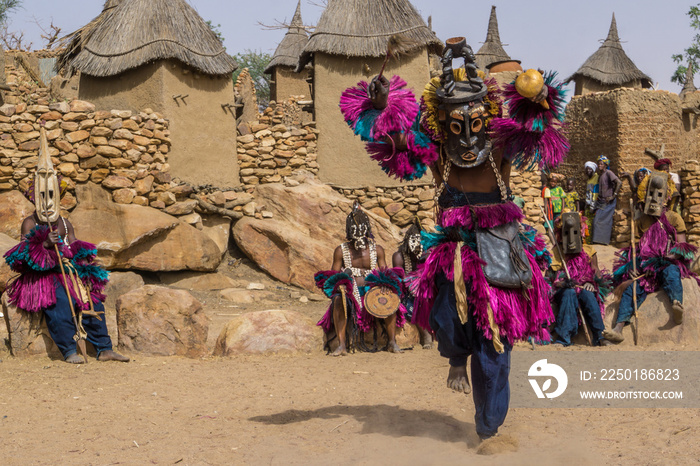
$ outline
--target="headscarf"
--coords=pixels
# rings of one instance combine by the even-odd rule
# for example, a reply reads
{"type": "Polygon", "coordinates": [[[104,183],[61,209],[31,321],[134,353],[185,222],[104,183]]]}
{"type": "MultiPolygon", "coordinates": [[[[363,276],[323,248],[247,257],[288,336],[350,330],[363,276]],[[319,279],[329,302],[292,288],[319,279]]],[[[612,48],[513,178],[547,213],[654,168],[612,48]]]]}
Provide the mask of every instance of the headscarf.
{"type": "Polygon", "coordinates": [[[595,172],[597,169],[597,165],[595,162],[589,161],[584,164],[585,169],[586,168],[590,168],[595,172]]]}
{"type": "Polygon", "coordinates": [[[656,170],[660,170],[661,166],[665,165],[669,165],[669,169],[672,165],[672,164],[671,160],[667,158],[657,160],[654,164],[654,169],[656,170]]]}
{"type": "Polygon", "coordinates": [[[606,156],[602,155],[600,155],[597,160],[599,162],[604,162],[609,168],[610,162],[610,161],[606,156]]]}
{"type": "Polygon", "coordinates": [[[650,174],[650,170],[644,167],[642,167],[635,171],[635,176],[639,173],[643,174],[645,176],[649,174],[650,174]]]}

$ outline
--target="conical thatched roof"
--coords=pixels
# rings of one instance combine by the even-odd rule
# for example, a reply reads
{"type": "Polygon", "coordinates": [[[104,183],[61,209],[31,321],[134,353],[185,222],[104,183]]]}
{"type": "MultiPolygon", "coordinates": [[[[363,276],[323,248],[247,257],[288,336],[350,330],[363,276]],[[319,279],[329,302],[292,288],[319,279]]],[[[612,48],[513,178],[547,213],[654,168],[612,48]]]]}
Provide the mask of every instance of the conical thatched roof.
{"type": "Polygon", "coordinates": [[[67,67],[76,69],[87,75],[102,77],[113,76],[152,61],[173,58],[205,74],[214,75],[227,75],[237,68],[235,60],[226,53],[220,40],[192,7],[184,0],[107,0],[101,14],[90,23],[66,38],[69,42],[65,52],[58,58],[57,69],[67,67]]]}
{"type": "Polygon", "coordinates": [[[682,100],[686,94],[691,93],[697,91],[697,89],[694,84],[693,79],[693,72],[692,63],[689,63],[686,72],[685,82],[683,88],[679,94],[679,96],[682,100]]]}
{"type": "Polygon", "coordinates": [[[386,54],[387,44],[391,35],[399,33],[403,36],[414,41],[416,45],[400,52],[409,52],[426,45],[432,53],[442,54],[443,44],[427,26],[412,4],[407,0],[328,0],[328,4],[302,53],[297,71],[301,70],[310,60],[314,52],[321,52],[349,57],[380,57],[386,54]]]}
{"type": "Polygon", "coordinates": [[[295,68],[298,64],[300,55],[308,41],[308,36],[302,21],[299,1],[293,18],[286,34],[278,46],[269,64],[264,72],[270,75],[274,67],[279,66],[295,68]]]}
{"type": "Polygon", "coordinates": [[[496,13],[496,6],[492,6],[490,16],[486,40],[483,45],[476,54],[476,62],[480,69],[486,70],[488,65],[496,62],[512,60],[510,57],[505,51],[500,39],[498,24],[496,13]]]}
{"type": "Polygon", "coordinates": [[[614,13],[608,36],[599,49],[585,61],[585,63],[578,70],[565,81],[567,83],[580,77],[586,77],[599,82],[605,85],[621,85],[637,79],[641,81],[643,89],[651,87],[652,82],[651,78],[638,69],[629,57],[625,53],[620,43],[614,13]]]}

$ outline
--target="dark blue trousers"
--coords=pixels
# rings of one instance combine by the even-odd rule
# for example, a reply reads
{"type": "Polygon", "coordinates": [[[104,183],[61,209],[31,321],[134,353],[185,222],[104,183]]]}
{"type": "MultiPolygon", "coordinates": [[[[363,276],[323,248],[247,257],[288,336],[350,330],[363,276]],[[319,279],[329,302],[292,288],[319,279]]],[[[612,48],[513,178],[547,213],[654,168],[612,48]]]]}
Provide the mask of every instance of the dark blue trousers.
{"type": "Polygon", "coordinates": [[[594,294],[587,290],[580,290],[577,296],[576,290],[572,288],[566,288],[558,290],[554,297],[558,304],[558,312],[555,325],[555,330],[559,338],[557,341],[567,346],[571,345],[571,338],[577,334],[579,325],[577,308],[580,306],[585,318],[590,326],[592,331],[592,338],[594,345],[598,346],[604,329],[605,329],[599,306],[594,294]]]}
{"type": "MultiPolygon", "coordinates": [[[[73,321],[67,295],[63,285],[57,281],[55,289],[56,297],[56,304],[45,309],[44,314],[50,335],[62,354],[64,359],[77,352],[77,344],[73,338],[76,333],[76,328],[73,321]]],[[[112,343],[107,330],[105,315],[100,313],[101,321],[92,316],[84,315],[82,321],[83,326],[87,334],[87,339],[96,349],[98,356],[103,351],[112,349],[112,343]]],[[[94,305],[95,312],[104,312],[104,306],[101,302],[94,305]]]]}
{"type": "Polygon", "coordinates": [[[457,311],[453,283],[441,276],[436,280],[439,291],[430,316],[430,324],[437,337],[439,353],[448,359],[451,366],[460,367],[466,365],[468,356],[472,355],[471,368],[471,382],[476,413],[475,418],[476,431],[480,438],[484,439],[495,435],[507,416],[510,394],[509,385],[510,357],[511,345],[503,341],[505,351],[500,354],[495,351],[492,341],[485,338],[482,333],[476,326],[476,319],[470,306],[467,324],[461,324],[457,311]]]}
{"type": "MultiPolygon", "coordinates": [[[[671,264],[666,267],[661,273],[659,278],[661,287],[667,294],[671,302],[676,301],[683,303],[683,289],[681,279],[680,271],[677,265],[671,264]]],[[[638,281],[626,288],[621,299],[616,323],[629,322],[634,312],[633,297],[633,286],[637,287],[637,302],[638,308],[643,303],[647,295],[646,291],[639,285],[638,281]]]]}

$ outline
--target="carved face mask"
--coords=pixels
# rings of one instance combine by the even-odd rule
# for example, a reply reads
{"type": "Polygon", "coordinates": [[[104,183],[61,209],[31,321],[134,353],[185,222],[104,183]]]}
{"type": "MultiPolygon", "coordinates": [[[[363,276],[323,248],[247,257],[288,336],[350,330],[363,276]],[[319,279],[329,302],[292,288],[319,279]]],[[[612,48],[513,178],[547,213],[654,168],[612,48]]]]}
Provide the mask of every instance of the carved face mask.
{"type": "Polygon", "coordinates": [[[663,211],[666,199],[668,178],[666,174],[653,173],[648,184],[644,208],[644,213],[651,216],[660,217],[663,211]]]}
{"type": "Polygon", "coordinates": [[[444,128],[446,136],[444,149],[451,162],[460,167],[474,167],[484,163],[491,150],[491,143],[486,132],[486,125],[488,114],[484,104],[484,98],[488,92],[488,88],[479,76],[474,54],[471,48],[463,37],[448,39],[442,58],[443,73],[441,77],[441,87],[436,90],[436,96],[439,102],[438,109],[438,118],[444,128]],[[466,80],[456,82],[453,67],[453,59],[464,58],[464,74],[466,80]]]}
{"type": "Polygon", "coordinates": [[[580,253],[582,249],[581,226],[581,219],[579,213],[575,212],[561,213],[562,223],[562,249],[563,254],[576,254],[580,253]]]}
{"type": "Polygon", "coordinates": [[[350,236],[350,240],[354,241],[355,249],[365,249],[367,246],[367,236],[368,226],[365,224],[356,224],[351,226],[350,236]]]}
{"type": "Polygon", "coordinates": [[[42,126],[41,131],[41,138],[40,151],[34,183],[34,199],[37,217],[42,223],[56,222],[60,214],[60,187],[55,169],[49,155],[48,146],[44,129],[42,126]]]}
{"type": "Polygon", "coordinates": [[[416,257],[420,257],[423,251],[420,234],[413,234],[408,239],[408,248],[412,255],[416,257]]]}
{"type": "Polygon", "coordinates": [[[461,167],[473,167],[482,164],[486,159],[491,150],[491,142],[486,133],[487,112],[481,99],[455,105],[445,104],[445,124],[447,136],[445,147],[446,152],[452,162],[461,167]]]}
{"type": "Polygon", "coordinates": [[[353,241],[355,249],[359,250],[367,248],[368,238],[372,238],[371,228],[367,214],[357,205],[356,205],[346,219],[346,237],[348,240],[353,241]]]}

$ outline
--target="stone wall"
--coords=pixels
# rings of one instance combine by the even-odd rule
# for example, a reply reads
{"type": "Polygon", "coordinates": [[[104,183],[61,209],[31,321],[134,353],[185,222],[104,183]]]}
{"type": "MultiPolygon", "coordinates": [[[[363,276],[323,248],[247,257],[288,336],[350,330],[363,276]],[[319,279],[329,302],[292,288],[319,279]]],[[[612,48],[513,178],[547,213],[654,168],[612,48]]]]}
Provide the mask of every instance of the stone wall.
{"type": "MultiPolygon", "coordinates": [[[[131,111],[95,111],[93,105],[87,102],[75,100],[70,103],[60,102],[49,104],[6,104],[0,107],[0,145],[2,152],[0,159],[0,190],[19,189],[24,191],[31,181],[38,158],[41,121],[45,122],[50,154],[57,170],[68,183],[70,191],[78,183],[95,182],[110,190],[115,202],[126,204],[133,203],[163,208],[165,204],[157,194],[170,188],[169,168],[166,159],[170,144],[168,122],[160,115],[147,110],[134,115],[131,111]]],[[[63,207],[73,208],[70,194],[65,197],[63,207]]]]}
{"type": "Polygon", "coordinates": [[[314,122],[301,125],[301,111],[292,99],[285,105],[272,103],[257,120],[244,125],[239,125],[239,131],[242,135],[238,137],[237,149],[241,180],[244,188],[248,189],[262,183],[275,183],[302,170],[306,170],[315,174],[319,171],[316,160],[317,138],[318,131],[314,122]]]}
{"type": "Polygon", "coordinates": [[[696,245],[700,244],[700,163],[696,160],[688,160],[679,172],[681,179],[683,193],[685,197],[682,211],[687,230],[687,241],[696,245]]]}
{"type": "MultiPolygon", "coordinates": [[[[700,102],[700,92],[689,94],[683,101],[675,94],[667,92],[625,88],[610,91],[576,96],[567,105],[566,120],[571,149],[567,158],[556,171],[575,178],[580,195],[584,194],[586,178],[583,168],[585,161],[595,161],[599,155],[604,154],[610,159],[612,170],[618,175],[622,172],[632,173],[640,167],[653,168],[653,159],[644,152],[647,148],[657,151],[664,145],[664,157],[670,158],[674,164],[673,171],[678,171],[687,160],[694,159],[700,147],[700,129],[697,125],[698,115],[682,111],[686,107],[697,107],[700,102]]],[[[628,212],[631,193],[628,185],[625,181],[619,198],[613,231],[613,244],[621,246],[628,243],[630,234],[628,212]]]]}

